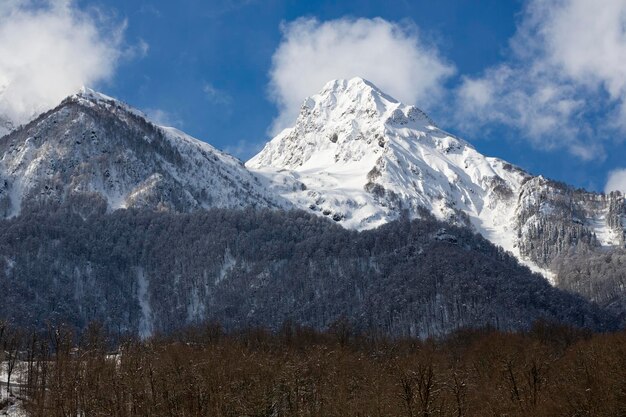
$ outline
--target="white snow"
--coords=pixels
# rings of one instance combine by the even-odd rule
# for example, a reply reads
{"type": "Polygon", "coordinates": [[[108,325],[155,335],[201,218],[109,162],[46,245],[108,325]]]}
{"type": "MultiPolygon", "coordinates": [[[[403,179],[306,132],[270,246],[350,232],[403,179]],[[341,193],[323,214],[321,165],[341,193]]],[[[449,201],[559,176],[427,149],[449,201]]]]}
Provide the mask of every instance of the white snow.
{"type": "Polygon", "coordinates": [[[214,283],[217,285],[221,283],[227,276],[230,271],[236,266],[236,260],[233,256],[229,248],[227,247],[224,254],[223,263],[218,275],[215,279],[214,283]]]}
{"type": "Polygon", "coordinates": [[[27,415],[22,405],[22,401],[19,395],[20,391],[19,387],[14,386],[23,382],[26,364],[23,362],[17,362],[13,371],[11,378],[11,383],[12,387],[11,392],[12,396],[8,394],[6,385],[8,378],[8,362],[0,362],[0,404],[4,404],[4,401],[8,400],[8,404],[4,408],[0,408],[0,415],[11,417],[26,417],[27,415]]]}
{"type": "Polygon", "coordinates": [[[606,209],[601,211],[598,215],[589,219],[590,226],[599,242],[602,246],[611,247],[616,246],[619,241],[619,234],[612,228],[608,227],[606,219],[607,214],[608,210],[606,209]]]}

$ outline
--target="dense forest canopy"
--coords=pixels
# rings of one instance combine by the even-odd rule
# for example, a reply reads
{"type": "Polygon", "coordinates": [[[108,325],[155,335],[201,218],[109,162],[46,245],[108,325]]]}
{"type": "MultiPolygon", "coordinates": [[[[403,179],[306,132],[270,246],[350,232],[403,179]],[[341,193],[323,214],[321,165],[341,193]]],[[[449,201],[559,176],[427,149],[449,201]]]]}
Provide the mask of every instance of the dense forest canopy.
{"type": "Polygon", "coordinates": [[[93,320],[102,322],[107,329],[122,334],[129,332],[148,336],[158,331],[169,332],[187,324],[218,321],[228,329],[261,326],[276,330],[287,320],[322,330],[344,316],[354,327],[396,336],[424,337],[442,335],[459,328],[490,326],[504,330],[526,329],[536,320],[541,318],[596,330],[609,330],[618,325],[614,317],[581,298],[552,287],[542,277],[519,265],[513,257],[470,230],[439,222],[425,212],[418,220],[401,219],[371,231],[358,232],[346,230],[329,221],[300,211],[242,210],[218,209],[179,214],[139,210],[119,210],[111,214],[85,209],[89,203],[72,204],[61,207],[48,206],[25,212],[18,217],[0,222],[0,289],[5,296],[0,308],[0,316],[23,326],[43,326],[45,322],[68,323],[80,329],[93,320]]]}

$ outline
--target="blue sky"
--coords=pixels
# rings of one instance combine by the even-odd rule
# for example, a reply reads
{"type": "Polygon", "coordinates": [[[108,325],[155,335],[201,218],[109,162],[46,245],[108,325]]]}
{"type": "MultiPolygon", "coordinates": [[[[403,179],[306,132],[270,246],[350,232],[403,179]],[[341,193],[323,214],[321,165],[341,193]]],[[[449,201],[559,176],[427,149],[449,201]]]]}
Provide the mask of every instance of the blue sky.
{"type": "MultiPolygon", "coordinates": [[[[600,10],[589,0],[470,1],[466,0],[412,1],[293,1],[221,0],[135,1],[59,0],[55,6],[44,0],[7,0],[4,13],[0,5],[0,51],[11,39],[1,14],[40,23],[43,14],[73,25],[69,37],[60,29],[52,29],[48,38],[68,43],[67,62],[59,59],[58,74],[39,56],[32,58],[37,65],[24,69],[13,63],[0,63],[0,111],[20,99],[27,103],[33,93],[19,86],[19,79],[41,79],[59,87],[45,97],[51,100],[81,81],[143,110],[159,120],[246,159],[268,140],[276,126],[288,125],[296,103],[323,86],[318,77],[337,78],[350,74],[364,76],[390,93],[425,110],[443,128],[470,141],[484,154],[500,157],[534,173],[601,192],[610,178],[612,188],[626,189],[626,141],[626,69],[625,0],[607,0],[600,10]],[[321,40],[330,33],[350,49],[350,42],[360,42],[362,49],[342,63],[347,50],[321,40]],[[303,62],[325,71],[305,71],[301,78],[291,76],[303,62]],[[384,50],[376,63],[367,62],[364,51],[384,50]],[[64,68],[76,66],[70,80],[64,68]],[[315,44],[310,53],[299,52],[315,44]],[[2,97],[3,71],[6,88],[2,97]],[[78,46],[71,43],[84,38],[78,46]]],[[[34,44],[41,41],[35,33],[26,39],[34,44]]]]}

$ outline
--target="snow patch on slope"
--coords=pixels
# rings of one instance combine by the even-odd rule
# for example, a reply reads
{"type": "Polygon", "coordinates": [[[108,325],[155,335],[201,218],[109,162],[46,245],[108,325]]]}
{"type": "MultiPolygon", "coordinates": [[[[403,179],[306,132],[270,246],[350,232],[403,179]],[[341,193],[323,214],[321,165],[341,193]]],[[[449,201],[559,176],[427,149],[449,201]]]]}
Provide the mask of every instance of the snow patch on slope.
{"type": "Polygon", "coordinates": [[[137,267],[137,297],[141,311],[141,315],[138,328],[140,337],[145,340],[153,334],[154,328],[152,308],[150,303],[149,284],[143,267],[137,267]]]}
{"type": "Polygon", "coordinates": [[[228,275],[235,266],[236,266],[237,262],[233,256],[229,248],[226,248],[223,260],[222,266],[214,282],[215,285],[218,285],[227,278],[228,275]]]}

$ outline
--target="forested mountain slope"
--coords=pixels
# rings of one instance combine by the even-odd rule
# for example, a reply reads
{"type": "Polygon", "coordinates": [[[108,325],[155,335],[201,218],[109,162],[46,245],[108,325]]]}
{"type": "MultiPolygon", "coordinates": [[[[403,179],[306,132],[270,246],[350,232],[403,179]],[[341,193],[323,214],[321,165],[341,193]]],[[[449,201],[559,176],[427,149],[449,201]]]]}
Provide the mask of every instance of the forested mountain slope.
{"type": "Polygon", "coordinates": [[[626,310],[625,269],[619,250],[624,246],[624,196],[595,194],[532,175],[499,159],[482,156],[472,145],[443,131],[419,109],[399,103],[367,81],[360,79],[331,81],[319,94],[306,100],[295,126],[281,133],[247,164],[252,173],[239,160],[176,130],[155,125],[139,111],[87,88],[0,139],[0,217],[5,219],[0,231],[0,281],[8,303],[0,307],[0,314],[25,324],[42,324],[43,319],[68,320],[79,327],[94,319],[120,331],[137,331],[145,335],[204,320],[218,320],[232,328],[254,325],[277,327],[287,318],[322,329],[344,315],[359,326],[395,335],[431,336],[445,333],[457,327],[491,325],[504,329],[524,328],[539,317],[600,329],[611,327],[613,318],[578,298],[560,292],[517,264],[505,251],[554,279],[558,286],[581,294],[624,320],[626,310]],[[289,211],[295,206],[329,221],[289,211]],[[504,248],[498,249],[473,232],[504,248]],[[212,208],[235,209],[232,213],[212,208]]]}
{"type": "Polygon", "coordinates": [[[286,320],[323,329],[344,316],[357,328],[399,336],[439,336],[461,327],[491,326],[508,330],[527,328],[539,318],[600,330],[615,328],[616,320],[590,303],[550,286],[543,278],[520,266],[512,256],[465,228],[451,226],[423,213],[421,221],[402,219],[368,232],[349,231],[321,218],[297,211],[242,210],[207,210],[184,215],[140,210],[120,210],[108,215],[94,214],[85,219],[69,209],[23,212],[21,216],[0,222],[0,290],[4,295],[0,315],[23,325],[42,325],[46,321],[68,321],[80,328],[93,319],[103,322],[109,328],[119,332],[136,331],[145,336],[157,331],[170,331],[185,324],[215,320],[230,329],[258,325],[277,329],[286,320]]]}

